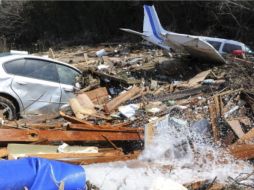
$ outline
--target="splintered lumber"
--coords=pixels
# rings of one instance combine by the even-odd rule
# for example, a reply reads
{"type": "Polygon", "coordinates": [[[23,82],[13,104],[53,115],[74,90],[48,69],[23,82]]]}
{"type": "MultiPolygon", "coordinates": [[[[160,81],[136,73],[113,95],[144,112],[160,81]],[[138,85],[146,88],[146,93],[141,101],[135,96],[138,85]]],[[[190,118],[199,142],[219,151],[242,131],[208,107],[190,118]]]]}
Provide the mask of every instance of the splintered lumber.
{"type": "Polygon", "coordinates": [[[111,113],[114,110],[120,105],[130,99],[137,94],[141,92],[141,89],[139,87],[135,86],[133,86],[130,90],[122,94],[121,94],[109,102],[104,106],[104,108],[107,113],[111,113]]]}
{"type": "Polygon", "coordinates": [[[71,157],[86,155],[90,155],[94,156],[99,151],[98,147],[90,146],[70,146],[68,145],[63,148],[62,145],[58,146],[50,145],[44,145],[24,144],[19,144],[9,143],[7,147],[8,153],[8,159],[16,159],[22,157],[26,157],[32,155],[50,155],[59,154],[66,155],[66,158],[71,157]]]}
{"type": "Polygon", "coordinates": [[[114,127],[115,126],[104,125],[98,126],[100,125],[88,126],[87,126],[83,124],[69,124],[68,128],[69,127],[71,129],[83,130],[90,131],[103,131],[120,132],[134,132],[134,133],[138,132],[143,133],[144,131],[144,129],[142,128],[138,128],[122,127],[117,125],[114,127]]]}
{"type": "Polygon", "coordinates": [[[87,121],[78,119],[67,115],[62,112],[60,112],[60,115],[66,120],[72,123],[67,126],[71,129],[86,130],[93,130],[110,131],[117,131],[122,132],[127,131],[140,132],[144,132],[144,129],[142,128],[131,128],[127,126],[130,126],[130,123],[121,123],[112,125],[107,123],[103,125],[99,125],[93,124],[87,121]]]}
{"type": "MultiPolygon", "coordinates": [[[[140,152],[139,151],[133,152],[135,153],[125,155],[121,149],[115,149],[109,148],[97,149],[100,151],[96,152],[89,152],[79,153],[75,152],[67,153],[59,153],[58,151],[58,147],[60,146],[46,145],[41,145],[21,144],[9,144],[8,147],[8,159],[12,160],[13,159],[17,159],[25,157],[37,157],[56,160],[67,162],[75,164],[88,164],[104,162],[108,162],[124,160],[136,159],[138,156],[140,152]]],[[[84,147],[80,146],[79,148],[81,149],[88,148],[98,148],[96,147],[84,147]]]]}
{"type": "Polygon", "coordinates": [[[206,70],[208,71],[204,71],[198,74],[188,81],[188,85],[191,87],[192,87],[203,81],[209,74],[211,71],[212,70],[206,70]]]}
{"type": "Polygon", "coordinates": [[[107,102],[108,100],[108,95],[109,97],[106,87],[100,87],[102,88],[98,88],[84,93],[90,98],[90,100],[95,104],[102,104],[107,102]]]}
{"type": "MultiPolygon", "coordinates": [[[[95,117],[107,120],[108,120],[112,119],[109,117],[105,117],[107,116],[97,114],[96,110],[95,109],[90,107],[91,106],[90,103],[85,103],[83,98],[82,102],[83,100],[82,104],[84,105],[82,106],[78,98],[73,98],[69,100],[70,105],[75,115],[78,119],[84,119],[85,117],[84,115],[94,116],[95,117]],[[85,106],[85,105],[89,105],[90,106],[85,106]]],[[[85,94],[83,97],[86,96],[85,94]]],[[[82,97],[79,98],[82,99],[82,97]]],[[[87,96],[86,98],[88,98],[87,96]]]]}
{"type": "Polygon", "coordinates": [[[244,159],[242,160],[250,159],[254,158],[254,144],[243,144],[241,145],[232,145],[229,149],[230,153],[235,157],[239,159],[244,159]]]}
{"type": "Polygon", "coordinates": [[[135,152],[130,154],[124,155],[109,156],[105,157],[99,157],[89,158],[81,160],[72,161],[72,163],[74,163],[78,161],[77,165],[79,163],[83,165],[93,164],[98,163],[105,163],[117,161],[124,161],[137,159],[140,155],[140,152],[138,151],[135,152]]]}
{"type": "Polygon", "coordinates": [[[242,130],[241,125],[239,121],[240,120],[227,120],[227,122],[231,128],[237,136],[238,138],[242,138],[240,137],[244,136],[244,132],[242,130]]]}
{"type": "Polygon", "coordinates": [[[253,140],[254,138],[254,128],[251,129],[251,130],[246,133],[236,142],[237,144],[240,143],[245,143],[253,140]]]}
{"type": "Polygon", "coordinates": [[[94,75],[99,76],[97,77],[109,79],[112,81],[115,81],[123,84],[130,85],[138,84],[142,81],[138,80],[132,79],[134,80],[129,79],[125,79],[118,77],[117,76],[108,74],[101,72],[90,70],[90,72],[94,75]]]}
{"type": "Polygon", "coordinates": [[[7,148],[0,148],[0,158],[8,156],[8,152],[7,148]]]}
{"type": "Polygon", "coordinates": [[[82,107],[77,98],[71,98],[69,101],[69,103],[73,111],[77,118],[82,119],[84,118],[83,114],[89,115],[93,115],[97,112],[96,111],[95,109],[92,109],[88,107],[82,107]]]}
{"type": "Polygon", "coordinates": [[[94,111],[95,114],[96,112],[94,108],[94,104],[93,103],[88,96],[84,93],[81,94],[78,94],[76,97],[76,98],[78,101],[81,107],[86,108],[88,108],[94,111]]]}
{"type": "Polygon", "coordinates": [[[221,110],[220,101],[220,97],[217,95],[216,95],[213,97],[214,101],[217,114],[217,116],[221,116],[221,110]]]}
{"type": "Polygon", "coordinates": [[[219,139],[219,133],[217,127],[217,119],[216,108],[215,104],[211,103],[209,106],[210,117],[211,121],[213,136],[213,137],[216,143],[219,139]]]}
{"type": "Polygon", "coordinates": [[[102,136],[106,136],[109,140],[114,141],[120,141],[131,140],[135,141],[139,140],[143,140],[143,134],[138,132],[132,132],[125,131],[127,132],[111,131],[78,131],[70,130],[72,131],[52,130],[32,130],[10,129],[0,129],[0,142],[36,142],[44,140],[50,142],[59,142],[63,141],[68,142],[73,141],[106,141],[104,137],[102,136]]]}

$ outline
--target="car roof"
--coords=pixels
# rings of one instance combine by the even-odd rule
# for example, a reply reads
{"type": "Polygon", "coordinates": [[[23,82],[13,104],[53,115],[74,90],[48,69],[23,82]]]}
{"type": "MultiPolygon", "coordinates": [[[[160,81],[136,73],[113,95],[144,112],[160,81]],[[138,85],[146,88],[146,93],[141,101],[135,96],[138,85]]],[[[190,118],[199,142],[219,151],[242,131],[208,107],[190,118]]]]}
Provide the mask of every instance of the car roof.
{"type": "Polygon", "coordinates": [[[81,73],[81,71],[75,67],[71,65],[57,60],[44,57],[32,55],[19,55],[11,54],[9,55],[8,55],[0,57],[0,64],[2,64],[6,62],[18,59],[26,58],[37,59],[47,61],[53,62],[63,65],[67,66],[74,69],[79,72],[81,73]]]}

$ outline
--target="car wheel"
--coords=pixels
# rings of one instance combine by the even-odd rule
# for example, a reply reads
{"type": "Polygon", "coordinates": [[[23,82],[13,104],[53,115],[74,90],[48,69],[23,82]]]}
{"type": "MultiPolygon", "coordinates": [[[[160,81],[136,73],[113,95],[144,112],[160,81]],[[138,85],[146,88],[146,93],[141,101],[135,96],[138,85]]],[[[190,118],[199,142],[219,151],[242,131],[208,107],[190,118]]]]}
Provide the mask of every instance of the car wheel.
{"type": "Polygon", "coordinates": [[[0,97],[0,117],[3,117],[3,119],[13,120],[17,118],[16,108],[12,101],[9,100],[9,99],[2,97],[0,97]]]}

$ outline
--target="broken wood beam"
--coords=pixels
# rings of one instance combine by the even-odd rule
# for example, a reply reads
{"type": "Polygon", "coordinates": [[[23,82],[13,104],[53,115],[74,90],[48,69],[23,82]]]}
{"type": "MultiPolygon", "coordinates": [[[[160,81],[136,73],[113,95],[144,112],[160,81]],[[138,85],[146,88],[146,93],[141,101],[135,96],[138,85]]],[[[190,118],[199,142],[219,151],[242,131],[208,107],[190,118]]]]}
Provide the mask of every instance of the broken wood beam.
{"type": "Polygon", "coordinates": [[[90,99],[94,104],[102,104],[108,101],[109,98],[108,97],[109,95],[107,91],[106,87],[102,87],[89,91],[85,92],[85,93],[90,99]]]}
{"type": "Polygon", "coordinates": [[[71,129],[81,130],[90,131],[103,131],[120,132],[127,132],[131,133],[132,132],[136,133],[140,132],[138,133],[143,133],[144,131],[144,129],[142,128],[138,128],[122,127],[117,127],[116,125],[116,127],[104,125],[100,126],[95,125],[93,126],[87,126],[83,124],[69,124],[68,128],[69,127],[71,129]]]}
{"type": "Polygon", "coordinates": [[[130,90],[124,93],[119,95],[113,99],[104,106],[105,111],[109,114],[110,113],[123,103],[130,99],[134,96],[141,92],[141,89],[139,87],[135,86],[133,86],[130,90]]]}
{"type": "Polygon", "coordinates": [[[250,130],[241,137],[236,143],[237,144],[247,143],[254,140],[254,128],[253,128],[250,130]]]}
{"type": "Polygon", "coordinates": [[[8,152],[7,148],[0,148],[0,158],[2,158],[8,156],[8,152]]]}
{"type": "Polygon", "coordinates": [[[138,132],[129,132],[107,131],[77,131],[47,130],[32,130],[10,129],[0,129],[0,142],[34,142],[44,140],[51,142],[57,142],[62,141],[66,142],[83,141],[106,141],[103,135],[107,137],[109,140],[114,141],[136,141],[143,140],[143,134],[138,132]]]}
{"type": "Polygon", "coordinates": [[[211,103],[209,106],[210,117],[212,128],[212,132],[215,143],[216,142],[219,140],[219,134],[217,126],[217,116],[216,107],[214,103],[211,103]]]}
{"type": "Polygon", "coordinates": [[[238,159],[244,159],[242,160],[250,159],[254,158],[254,144],[243,144],[241,145],[234,145],[230,146],[229,151],[232,155],[238,159]]]}
{"type": "Polygon", "coordinates": [[[226,120],[228,124],[237,136],[238,138],[242,138],[240,137],[244,136],[244,133],[241,127],[240,121],[236,119],[232,120],[226,120]]]}

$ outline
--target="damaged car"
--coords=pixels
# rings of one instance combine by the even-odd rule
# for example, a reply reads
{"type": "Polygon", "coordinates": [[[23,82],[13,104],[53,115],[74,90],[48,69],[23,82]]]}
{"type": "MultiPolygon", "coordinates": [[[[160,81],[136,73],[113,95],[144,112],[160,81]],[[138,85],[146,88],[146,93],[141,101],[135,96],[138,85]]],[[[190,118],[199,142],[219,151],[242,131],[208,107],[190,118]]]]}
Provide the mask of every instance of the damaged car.
{"type": "Polygon", "coordinates": [[[74,96],[74,90],[80,86],[76,83],[76,79],[81,76],[81,72],[76,68],[68,64],[51,59],[42,57],[29,55],[10,55],[0,57],[0,114],[7,119],[12,120],[24,115],[45,114],[49,114],[58,112],[62,105],[66,104],[70,98],[74,96]]]}

